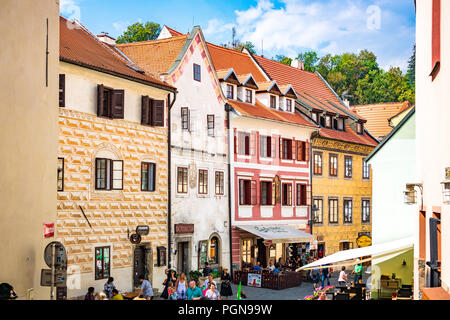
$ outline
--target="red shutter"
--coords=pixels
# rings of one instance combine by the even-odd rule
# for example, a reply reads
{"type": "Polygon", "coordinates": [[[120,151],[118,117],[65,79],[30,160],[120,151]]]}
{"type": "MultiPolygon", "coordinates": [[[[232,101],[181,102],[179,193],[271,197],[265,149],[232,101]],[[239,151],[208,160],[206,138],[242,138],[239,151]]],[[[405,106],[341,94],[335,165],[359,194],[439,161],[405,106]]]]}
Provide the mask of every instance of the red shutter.
{"type": "Polygon", "coordinates": [[[243,134],[244,139],[242,140],[244,140],[244,144],[245,148],[244,153],[246,155],[250,155],[250,136],[246,134],[243,134]]]}
{"type": "Polygon", "coordinates": [[[155,126],[159,126],[164,127],[164,100],[152,100],[152,118],[153,122],[152,125],[155,126]]]}
{"type": "Polygon", "coordinates": [[[279,158],[282,159],[283,159],[283,139],[281,138],[279,138],[279,158]]]}
{"type": "Polygon", "coordinates": [[[440,63],[441,43],[441,0],[433,0],[432,5],[432,63],[432,75],[435,76],[438,69],[440,63]]]}
{"type": "Polygon", "coordinates": [[[151,123],[150,120],[150,100],[148,96],[142,96],[141,115],[141,124],[147,125],[151,123]]]}
{"type": "Polygon", "coordinates": [[[272,143],[272,139],[271,137],[267,137],[266,145],[267,153],[267,157],[272,157],[274,153],[272,149],[273,147],[272,143]]]}
{"type": "Polygon", "coordinates": [[[59,107],[65,107],[65,74],[59,74],[59,107]]]}
{"type": "Polygon", "coordinates": [[[296,142],[294,138],[292,141],[291,156],[292,160],[295,160],[296,158],[296,142]]]}
{"type": "Polygon", "coordinates": [[[301,205],[307,205],[307,186],[305,185],[301,185],[301,205]]]}
{"type": "Polygon", "coordinates": [[[112,93],[112,118],[119,119],[124,119],[124,90],[113,90],[112,93]]]}
{"type": "Polygon", "coordinates": [[[256,205],[258,204],[257,189],[257,182],[254,180],[252,180],[251,183],[251,203],[252,205],[256,205]]]}
{"type": "Polygon", "coordinates": [[[245,190],[245,205],[250,205],[252,202],[252,194],[251,181],[249,180],[242,180],[244,181],[243,183],[245,190]]]}
{"type": "Polygon", "coordinates": [[[104,86],[102,85],[98,85],[97,88],[97,116],[102,116],[104,113],[104,106],[103,102],[104,90],[104,86]]]}
{"type": "Polygon", "coordinates": [[[309,142],[307,142],[304,144],[304,148],[305,160],[307,162],[309,162],[310,157],[310,153],[309,142]]]}

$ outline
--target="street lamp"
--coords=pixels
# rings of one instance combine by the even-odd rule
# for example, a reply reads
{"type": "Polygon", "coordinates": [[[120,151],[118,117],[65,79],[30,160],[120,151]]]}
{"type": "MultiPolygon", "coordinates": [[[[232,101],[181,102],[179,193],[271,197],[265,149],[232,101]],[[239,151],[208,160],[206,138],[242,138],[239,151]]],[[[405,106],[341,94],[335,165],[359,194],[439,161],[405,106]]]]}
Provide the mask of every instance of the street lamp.
{"type": "Polygon", "coordinates": [[[445,180],[441,182],[442,187],[443,201],[444,204],[450,204],[450,167],[447,167],[445,170],[446,176],[445,180]]]}
{"type": "Polygon", "coordinates": [[[312,233],[312,229],[313,225],[317,223],[318,221],[316,214],[317,211],[319,211],[319,208],[314,204],[311,209],[312,213],[311,212],[310,221],[309,219],[308,224],[310,225],[311,231],[311,235],[312,233]]]}
{"type": "Polygon", "coordinates": [[[406,184],[406,191],[404,191],[404,203],[409,205],[416,204],[417,202],[417,191],[416,193],[415,187],[417,187],[420,189],[421,193],[421,197],[423,198],[423,187],[421,183],[408,183],[410,184],[406,184]]]}

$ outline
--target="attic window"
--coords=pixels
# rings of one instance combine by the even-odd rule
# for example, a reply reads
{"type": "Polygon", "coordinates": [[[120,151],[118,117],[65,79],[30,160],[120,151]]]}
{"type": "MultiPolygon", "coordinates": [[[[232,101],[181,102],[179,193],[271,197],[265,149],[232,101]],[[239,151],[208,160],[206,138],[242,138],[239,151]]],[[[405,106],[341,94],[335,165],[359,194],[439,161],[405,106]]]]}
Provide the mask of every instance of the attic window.
{"type": "Polygon", "coordinates": [[[357,133],[361,135],[363,134],[363,124],[358,122],[357,125],[357,133]]]}
{"type": "Polygon", "coordinates": [[[313,121],[317,123],[318,121],[318,114],[316,113],[312,113],[312,119],[315,120],[313,121]]]}
{"type": "Polygon", "coordinates": [[[332,120],[331,116],[326,116],[325,126],[328,128],[332,128],[332,120]]]}
{"type": "Polygon", "coordinates": [[[292,100],[290,99],[286,99],[286,111],[288,112],[292,112],[292,100]]]}
{"type": "Polygon", "coordinates": [[[200,83],[201,79],[201,69],[200,65],[194,64],[193,63],[193,68],[194,80],[199,81],[200,83]]]}
{"type": "Polygon", "coordinates": [[[234,93],[233,95],[234,90],[233,85],[231,85],[227,84],[227,98],[229,99],[233,99],[234,97],[234,93]]]}
{"type": "Polygon", "coordinates": [[[246,99],[245,99],[247,103],[252,103],[252,90],[246,89],[245,93],[246,95],[246,99]]]}
{"type": "Polygon", "coordinates": [[[271,95],[270,98],[270,106],[272,109],[276,109],[276,96],[271,95]]]}

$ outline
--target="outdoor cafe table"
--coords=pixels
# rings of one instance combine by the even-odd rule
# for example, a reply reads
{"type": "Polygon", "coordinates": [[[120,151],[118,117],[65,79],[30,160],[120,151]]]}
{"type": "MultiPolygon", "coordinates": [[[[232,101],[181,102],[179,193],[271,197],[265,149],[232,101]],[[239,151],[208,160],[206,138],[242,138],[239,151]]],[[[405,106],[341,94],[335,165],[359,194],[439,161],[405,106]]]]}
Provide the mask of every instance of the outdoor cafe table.
{"type": "Polygon", "coordinates": [[[280,290],[299,286],[302,282],[304,276],[303,272],[290,271],[286,273],[279,273],[277,274],[266,271],[259,272],[243,270],[244,271],[233,271],[233,283],[236,284],[242,283],[241,284],[247,287],[248,283],[248,274],[261,274],[261,287],[276,290],[280,290]]]}

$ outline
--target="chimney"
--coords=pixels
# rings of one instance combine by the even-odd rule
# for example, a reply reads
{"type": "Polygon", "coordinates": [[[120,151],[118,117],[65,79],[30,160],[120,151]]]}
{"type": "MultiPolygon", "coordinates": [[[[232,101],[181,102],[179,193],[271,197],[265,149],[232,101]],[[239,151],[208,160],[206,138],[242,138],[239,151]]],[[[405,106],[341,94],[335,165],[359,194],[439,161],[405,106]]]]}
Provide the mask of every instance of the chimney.
{"type": "Polygon", "coordinates": [[[350,108],[350,101],[349,100],[345,98],[343,101],[344,103],[347,107],[348,108],[350,108]]]}
{"type": "Polygon", "coordinates": [[[303,70],[304,70],[304,65],[303,61],[301,61],[297,59],[293,59],[291,63],[291,66],[295,68],[297,68],[303,70]]]}
{"type": "Polygon", "coordinates": [[[114,45],[116,40],[117,39],[112,38],[107,32],[103,32],[99,35],[97,35],[97,38],[101,41],[109,45],[114,45]]]}

